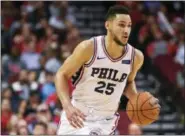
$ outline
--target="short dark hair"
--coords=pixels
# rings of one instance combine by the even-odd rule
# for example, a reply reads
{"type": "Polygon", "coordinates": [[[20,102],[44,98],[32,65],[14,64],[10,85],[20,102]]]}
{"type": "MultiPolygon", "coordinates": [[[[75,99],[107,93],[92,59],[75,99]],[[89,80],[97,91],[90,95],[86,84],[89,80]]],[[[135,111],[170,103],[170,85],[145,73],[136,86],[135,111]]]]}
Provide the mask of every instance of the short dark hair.
{"type": "Polygon", "coordinates": [[[128,8],[124,6],[120,5],[116,5],[111,7],[110,7],[106,15],[105,19],[107,20],[111,19],[117,15],[115,14],[125,14],[130,15],[128,8]]]}

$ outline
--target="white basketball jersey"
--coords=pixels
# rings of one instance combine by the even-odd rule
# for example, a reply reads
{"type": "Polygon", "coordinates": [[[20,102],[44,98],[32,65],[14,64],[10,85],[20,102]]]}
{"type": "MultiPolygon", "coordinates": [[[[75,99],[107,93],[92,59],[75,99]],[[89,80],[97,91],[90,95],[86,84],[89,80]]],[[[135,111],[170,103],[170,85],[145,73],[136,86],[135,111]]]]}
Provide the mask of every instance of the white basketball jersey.
{"type": "Polygon", "coordinates": [[[112,115],[117,111],[121,97],[125,88],[127,81],[127,79],[132,69],[132,67],[134,56],[134,49],[131,45],[127,44],[125,47],[125,52],[119,58],[115,59],[111,58],[106,49],[105,42],[105,36],[96,36],[98,37],[93,37],[94,41],[94,54],[89,62],[83,65],[81,69],[77,72],[76,76],[73,76],[73,82],[76,87],[72,95],[72,103],[83,111],[83,109],[87,108],[91,108],[96,111],[101,112],[105,112],[107,116],[108,115],[112,115]],[[80,105],[79,107],[77,106],[80,105]]]}

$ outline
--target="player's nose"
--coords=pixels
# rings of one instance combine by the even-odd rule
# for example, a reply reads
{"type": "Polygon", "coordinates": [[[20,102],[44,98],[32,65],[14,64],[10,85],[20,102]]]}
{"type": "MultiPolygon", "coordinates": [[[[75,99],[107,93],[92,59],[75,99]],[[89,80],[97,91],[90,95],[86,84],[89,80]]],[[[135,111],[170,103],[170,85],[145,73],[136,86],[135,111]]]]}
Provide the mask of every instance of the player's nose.
{"type": "Polygon", "coordinates": [[[130,29],[129,27],[125,27],[124,32],[128,34],[129,33],[130,29]]]}

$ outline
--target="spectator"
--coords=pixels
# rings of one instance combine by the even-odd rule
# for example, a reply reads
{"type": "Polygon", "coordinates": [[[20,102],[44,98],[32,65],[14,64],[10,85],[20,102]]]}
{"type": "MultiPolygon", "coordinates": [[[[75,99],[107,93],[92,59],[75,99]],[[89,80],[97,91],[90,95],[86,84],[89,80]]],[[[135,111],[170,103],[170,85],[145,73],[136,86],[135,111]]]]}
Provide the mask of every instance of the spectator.
{"type": "Polygon", "coordinates": [[[156,22],[155,17],[152,15],[147,15],[146,18],[146,23],[140,28],[139,32],[138,41],[141,47],[137,47],[140,49],[144,52],[145,47],[151,40],[152,42],[153,37],[151,29],[151,27],[154,23],[155,26],[156,22]]]}
{"type": "Polygon", "coordinates": [[[24,119],[20,119],[18,122],[17,127],[17,131],[18,133],[16,134],[21,135],[28,135],[29,134],[28,131],[27,127],[27,123],[24,119]]]}
{"type": "Polygon", "coordinates": [[[36,123],[33,131],[33,135],[42,135],[47,134],[47,125],[46,124],[42,122],[38,122],[37,125],[36,123]]]}
{"type": "Polygon", "coordinates": [[[18,121],[19,119],[17,115],[13,114],[10,119],[9,124],[10,130],[9,134],[12,135],[10,134],[15,134],[16,136],[17,132],[17,127],[18,121]]]}
{"type": "Polygon", "coordinates": [[[13,3],[9,1],[5,1],[7,2],[2,3],[2,9],[3,13],[2,16],[3,20],[2,18],[2,23],[4,27],[5,30],[8,30],[13,22],[15,18],[15,16],[16,16],[18,12],[13,3]]]}
{"type": "Polygon", "coordinates": [[[42,63],[43,69],[40,73],[39,78],[38,80],[40,84],[44,84],[46,81],[46,73],[48,72],[52,74],[57,73],[55,72],[59,69],[56,68],[59,68],[61,64],[61,62],[56,58],[57,50],[57,44],[54,43],[51,45],[50,46],[43,55],[41,59],[42,63]]]}
{"type": "Polygon", "coordinates": [[[19,105],[18,110],[18,117],[20,118],[24,118],[24,116],[26,109],[27,105],[27,101],[26,100],[22,100],[19,105]]]}
{"type": "Polygon", "coordinates": [[[61,2],[59,1],[54,1],[54,3],[53,1],[49,7],[49,10],[51,14],[51,16],[55,17],[54,16],[56,17],[59,16],[60,12],[60,8],[61,2]]]}
{"type": "Polygon", "coordinates": [[[36,7],[36,3],[38,2],[31,1],[27,1],[29,2],[24,2],[21,8],[22,10],[28,13],[32,13],[35,9],[36,7]]]}
{"type": "Polygon", "coordinates": [[[181,65],[183,66],[184,64],[184,56],[185,58],[184,53],[184,45],[185,47],[184,39],[185,41],[184,37],[184,33],[182,31],[179,35],[179,43],[176,55],[175,57],[175,61],[181,65]]]}
{"type": "Polygon", "coordinates": [[[30,93],[30,97],[27,103],[26,110],[25,108],[24,116],[28,116],[28,115],[33,113],[36,114],[37,108],[40,104],[41,102],[40,98],[40,94],[36,91],[34,91],[30,93]]]}
{"type": "Polygon", "coordinates": [[[30,24],[26,23],[28,24],[23,24],[21,27],[21,32],[16,34],[13,38],[13,42],[16,47],[18,47],[21,53],[28,50],[30,49],[27,49],[28,45],[30,42],[30,41],[34,41],[35,43],[36,39],[35,36],[33,32],[33,28],[30,24]]]}
{"type": "Polygon", "coordinates": [[[77,44],[80,43],[81,40],[80,35],[78,29],[72,26],[69,30],[68,33],[66,41],[66,43],[70,52],[72,53],[77,44]]]}
{"type": "Polygon", "coordinates": [[[36,45],[36,40],[30,40],[29,42],[28,40],[27,47],[27,51],[24,51],[21,56],[21,60],[25,63],[28,70],[38,70],[40,69],[40,65],[39,61],[40,57],[40,54],[35,51],[36,45]]]}
{"type": "MultiPolygon", "coordinates": [[[[50,26],[46,24],[43,24],[43,22],[41,22],[42,27],[44,27],[43,30],[39,30],[42,31],[43,31],[43,35],[44,36],[40,37],[40,39],[36,47],[36,51],[40,53],[43,52],[48,52],[46,51],[51,48],[49,47],[53,44],[51,43],[55,43],[57,45],[59,39],[58,38],[58,34],[54,32],[53,28],[50,26]]],[[[41,35],[40,32],[39,35],[41,35]]],[[[38,29],[37,31],[39,31],[38,29]]]]}
{"type": "Polygon", "coordinates": [[[36,1],[34,6],[35,10],[30,14],[30,21],[33,22],[34,25],[37,24],[38,21],[42,18],[48,18],[49,17],[48,8],[47,10],[47,5],[43,3],[45,2],[41,1],[36,1]]]}
{"type": "Polygon", "coordinates": [[[59,7],[58,11],[53,17],[52,15],[49,21],[49,24],[54,28],[59,30],[66,29],[67,29],[67,27],[68,23],[75,24],[75,20],[74,16],[69,13],[68,10],[68,2],[61,2],[60,5],[60,9],[59,7]],[[56,14],[59,14],[58,17],[56,14]]]}
{"type": "Polygon", "coordinates": [[[28,71],[26,70],[21,70],[20,74],[19,75],[19,80],[15,82],[12,84],[12,88],[14,92],[15,93],[22,99],[27,100],[29,99],[30,87],[29,89],[28,78],[27,74],[28,76],[28,71]]]}
{"type": "Polygon", "coordinates": [[[23,70],[26,66],[24,62],[22,61],[21,61],[20,57],[20,53],[19,49],[15,46],[12,46],[11,50],[11,54],[9,55],[4,55],[2,58],[2,66],[3,74],[2,72],[3,76],[2,79],[9,82],[10,83],[11,83],[17,80],[18,79],[18,75],[22,68],[23,70]]]}
{"type": "Polygon", "coordinates": [[[4,88],[2,91],[2,98],[5,99],[3,98],[8,99],[9,99],[11,104],[12,111],[15,112],[17,111],[17,108],[19,104],[19,99],[16,95],[12,90],[10,87],[6,87],[8,88],[4,88]]]}
{"type": "Polygon", "coordinates": [[[6,135],[4,134],[8,134],[9,129],[8,131],[8,125],[12,115],[11,104],[10,105],[10,100],[6,98],[5,97],[2,101],[1,114],[1,134],[6,135]]]}
{"type": "Polygon", "coordinates": [[[57,129],[57,125],[54,123],[50,123],[48,124],[47,133],[49,135],[56,135],[57,129]]]}
{"type": "Polygon", "coordinates": [[[48,105],[47,105],[44,103],[40,104],[37,108],[37,120],[38,122],[42,122],[46,123],[50,122],[52,118],[51,113],[49,109],[48,105]]]}
{"type": "Polygon", "coordinates": [[[54,83],[54,74],[50,72],[46,72],[45,74],[46,78],[46,81],[43,85],[41,89],[41,96],[43,101],[45,101],[49,96],[53,94],[56,90],[54,83]]]}
{"type": "Polygon", "coordinates": [[[42,100],[46,100],[48,96],[52,95],[55,91],[56,90],[54,84],[54,75],[57,71],[61,65],[61,63],[54,57],[50,58],[46,63],[45,67],[45,71],[44,75],[46,80],[41,89],[41,92],[42,100]]]}
{"type": "Polygon", "coordinates": [[[32,92],[36,91],[36,93],[39,89],[39,83],[36,81],[37,75],[36,71],[29,71],[28,74],[28,80],[30,88],[30,91],[34,91],[32,92]]]}
{"type": "Polygon", "coordinates": [[[11,90],[8,86],[7,88],[3,89],[2,94],[2,98],[5,98],[11,100],[13,95],[11,90]]]}
{"type": "Polygon", "coordinates": [[[17,30],[18,32],[20,28],[21,30],[21,26],[23,26],[25,24],[29,24],[28,12],[20,10],[22,11],[19,12],[21,12],[19,16],[18,15],[18,19],[15,20],[12,24],[10,28],[10,36],[12,37],[16,34],[17,30]]]}
{"type": "Polygon", "coordinates": [[[148,49],[147,52],[149,56],[153,59],[159,55],[163,55],[167,54],[168,50],[167,49],[167,45],[168,47],[167,41],[166,41],[162,38],[163,36],[161,32],[156,32],[155,35],[155,41],[151,41],[153,42],[148,45],[148,49]]]}

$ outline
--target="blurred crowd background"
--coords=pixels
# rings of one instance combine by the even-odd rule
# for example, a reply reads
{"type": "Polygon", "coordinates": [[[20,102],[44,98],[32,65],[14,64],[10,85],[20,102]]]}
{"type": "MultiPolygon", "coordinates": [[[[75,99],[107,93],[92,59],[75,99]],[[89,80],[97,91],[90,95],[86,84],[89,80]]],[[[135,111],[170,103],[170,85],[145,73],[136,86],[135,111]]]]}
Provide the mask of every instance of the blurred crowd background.
{"type": "MultiPolygon", "coordinates": [[[[57,70],[63,63],[66,58],[70,55],[77,44],[83,40],[93,36],[106,34],[104,27],[104,18],[107,11],[110,6],[116,4],[121,4],[126,6],[130,9],[133,25],[129,43],[143,52],[145,56],[145,61],[143,66],[136,79],[136,83],[138,90],[150,91],[154,95],[159,98],[162,107],[159,120],[152,124],[141,128],[129,121],[125,112],[125,107],[128,100],[124,96],[122,99],[119,112],[121,117],[116,134],[185,134],[185,116],[184,118],[185,109],[184,105],[185,101],[185,96],[184,79],[185,75],[184,64],[184,44],[185,26],[184,28],[185,3],[180,1],[160,2],[138,2],[124,1],[120,2],[90,1],[85,2],[75,1],[68,2],[60,1],[53,2],[35,1],[1,1],[1,134],[18,134],[22,135],[33,134],[42,134],[55,135],[62,110],[62,106],[57,97],[54,82],[54,77],[57,70]]],[[[69,80],[70,92],[72,92],[74,88],[69,80]]]]}

